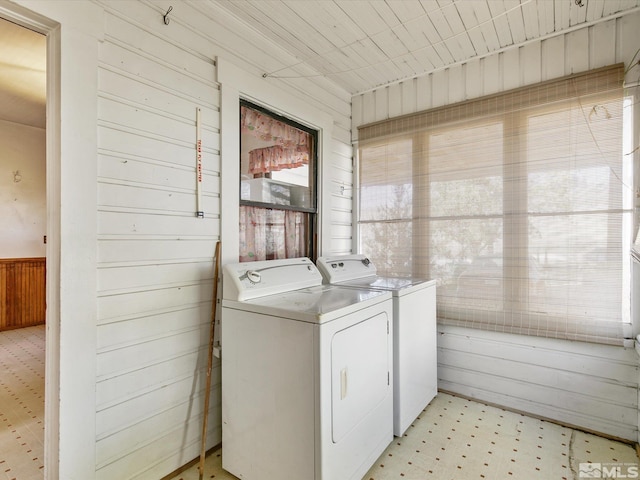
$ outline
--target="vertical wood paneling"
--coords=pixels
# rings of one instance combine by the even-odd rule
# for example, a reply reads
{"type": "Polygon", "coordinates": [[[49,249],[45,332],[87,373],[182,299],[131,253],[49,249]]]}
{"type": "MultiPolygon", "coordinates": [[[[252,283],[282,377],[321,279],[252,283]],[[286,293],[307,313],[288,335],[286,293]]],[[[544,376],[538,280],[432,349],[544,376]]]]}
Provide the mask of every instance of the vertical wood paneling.
{"type": "Polygon", "coordinates": [[[543,80],[546,80],[560,77],[564,75],[565,61],[564,56],[565,52],[564,43],[564,37],[558,36],[545,40],[542,44],[542,71],[541,76],[543,80]]]}
{"type": "Polygon", "coordinates": [[[46,291],[45,287],[46,275],[46,258],[25,258],[23,259],[0,259],[0,331],[5,330],[30,326],[44,324],[46,316],[46,291]]]}
{"type": "Polygon", "coordinates": [[[482,59],[482,62],[484,95],[489,95],[500,91],[502,82],[501,80],[502,76],[500,58],[498,55],[493,55],[482,59]]]}
{"type": "Polygon", "coordinates": [[[457,65],[449,68],[449,98],[448,103],[455,103],[463,101],[465,98],[465,79],[463,65],[457,65]]]}
{"type": "Polygon", "coordinates": [[[591,27],[589,42],[589,61],[591,68],[599,68],[607,65],[610,58],[610,52],[615,51],[615,36],[616,30],[615,25],[616,21],[612,20],[607,22],[597,24],[591,27]]]}
{"type": "Polygon", "coordinates": [[[397,84],[390,85],[388,89],[388,102],[389,108],[388,113],[389,117],[393,117],[398,116],[403,114],[402,105],[402,85],[399,83],[395,83],[397,84]]]}
{"type": "Polygon", "coordinates": [[[626,81],[630,83],[637,83],[640,78],[640,65],[638,62],[640,59],[637,55],[634,59],[640,45],[640,28],[637,27],[640,23],[640,13],[636,13],[638,14],[625,16],[617,20],[617,37],[616,48],[618,55],[617,61],[631,66],[630,70],[627,72],[626,81]],[[633,66],[630,65],[633,60],[633,66]]]}
{"type": "Polygon", "coordinates": [[[362,124],[370,123],[379,119],[376,115],[376,102],[377,98],[373,90],[362,95],[362,124]]]}
{"type": "Polygon", "coordinates": [[[445,69],[436,72],[431,76],[433,93],[432,96],[432,107],[438,107],[447,104],[449,95],[449,69],[445,69]]]}
{"type": "Polygon", "coordinates": [[[389,87],[385,87],[376,90],[373,92],[375,99],[375,111],[374,109],[376,119],[385,119],[389,117],[389,87]]]}
{"type": "Polygon", "coordinates": [[[590,68],[589,61],[589,29],[584,28],[565,35],[565,75],[585,71],[590,68]]]}
{"type": "Polygon", "coordinates": [[[482,95],[483,89],[483,78],[481,74],[481,60],[474,60],[464,64],[465,90],[465,99],[478,97],[482,95]]]}
{"type": "Polygon", "coordinates": [[[409,114],[415,112],[417,103],[416,94],[416,79],[411,79],[401,83],[402,95],[402,110],[403,114],[409,114]]]}
{"type": "Polygon", "coordinates": [[[420,111],[428,109],[432,107],[432,89],[431,85],[432,79],[432,75],[426,75],[417,78],[415,83],[416,93],[416,111],[420,111]]]}
{"type": "Polygon", "coordinates": [[[526,45],[520,48],[521,61],[520,62],[521,82],[521,86],[534,84],[540,82],[542,78],[541,65],[541,42],[534,42],[526,45]]]}
{"type": "Polygon", "coordinates": [[[503,67],[502,68],[503,75],[502,82],[502,90],[508,90],[513,89],[518,87],[520,83],[519,82],[520,62],[519,49],[510,49],[501,54],[503,67]]]}

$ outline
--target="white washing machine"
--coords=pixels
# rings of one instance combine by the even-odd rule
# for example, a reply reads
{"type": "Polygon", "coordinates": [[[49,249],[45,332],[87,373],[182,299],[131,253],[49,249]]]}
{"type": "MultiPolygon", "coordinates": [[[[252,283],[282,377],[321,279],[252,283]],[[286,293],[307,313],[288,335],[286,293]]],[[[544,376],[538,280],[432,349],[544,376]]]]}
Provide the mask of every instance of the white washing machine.
{"type": "Polygon", "coordinates": [[[401,436],[422,411],[437,394],[436,281],[413,278],[377,276],[375,265],[364,255],[346,255],[331,257],[320,257],[316,263],[327,283],[343,287],[360,289],[365,288],[377,291],[390,291],[393,296],[394,376],[394,435],[401,436]]]}
{"type": "Polygon", "coordinates": [[[323,284],[322,276],[311,260],[303,258],[228,264],[223,269],[222,326],[222,467],[238,477],[247,480],[360,480],[393,439],[392,302],[390,293],[368,289],[347,289],[323,284]]]}

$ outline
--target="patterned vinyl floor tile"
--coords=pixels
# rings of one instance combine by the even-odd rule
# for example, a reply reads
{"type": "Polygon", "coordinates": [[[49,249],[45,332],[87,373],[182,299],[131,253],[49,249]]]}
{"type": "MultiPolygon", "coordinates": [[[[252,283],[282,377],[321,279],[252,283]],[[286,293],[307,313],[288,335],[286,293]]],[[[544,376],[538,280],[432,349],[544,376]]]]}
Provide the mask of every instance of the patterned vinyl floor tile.
{"type": "Polygon", "coordinates": [[[45,326],[37,326],[0,332],[0,480],[42,480],[44,476],[44,385],[45,363],[45,326]]]}
{"type": "MultiPolygon", "coordinates": [[[[439,393],[401,438],[395,438],[366,474],[363,480],[510,480],[577,480],[581,478],[638,478],[640,463],[633,446],[450,394],[439,393]]],[[[0,480],[43,480],[44,383],[45,335],[44,326],[0,332],[0,480]]],[[[237,478],[221,468],[221,449],[207,455],[204,472],[204,479],[233,480],[237,478]]],[[[199,480],[198,466],[194,465],[170,480],[199,480]]]]}
{"type": "MultiPolygon", "coordinates": [[[[640,463],[632,446],[521,414],[445,393],[439,393],[402,437],[394,440],[365,475],[362,480],[511,480],[577,480],[585,477],[589,465],[607,468],[604,473],[622,474],[633,473],[640,463]]],[[[220,468],[222,451],[218,450],[206,458],[204,478],[231,480],[236,478],[220,468]]],[[[198,480],[198,468],[195,466],[170,480],[198,480]]],[[[604,475],[594,478],[609,478],[604,475]]]]}

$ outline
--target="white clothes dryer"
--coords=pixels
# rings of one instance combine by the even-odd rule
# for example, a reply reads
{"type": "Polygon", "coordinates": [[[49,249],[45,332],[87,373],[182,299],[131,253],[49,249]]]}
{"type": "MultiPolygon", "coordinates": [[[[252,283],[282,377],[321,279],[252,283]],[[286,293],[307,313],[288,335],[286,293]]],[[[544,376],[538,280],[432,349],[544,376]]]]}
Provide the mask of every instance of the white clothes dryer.
{"type": "Polygon", "coordinates": [[[322,284],[322,277],[313,262],[306,258],[232,264],[223,266],[222,335],[222,467],[244,480],[360,480],[393,439],[392,307],[391,293],[366,289],[347,289],[322,284]]]}
{"type": "Polygon", "coordinates": [[[364,255],[357,254],[318,258],[316,263],[326,283],[347,288],[368,289],[376,291],[390,291],[393,296],[394,376],[394,435],[400,437],[437,394],[437,343],[436,310],[436,281],[416,278],[378,276],[375,265],[364,255]]]}

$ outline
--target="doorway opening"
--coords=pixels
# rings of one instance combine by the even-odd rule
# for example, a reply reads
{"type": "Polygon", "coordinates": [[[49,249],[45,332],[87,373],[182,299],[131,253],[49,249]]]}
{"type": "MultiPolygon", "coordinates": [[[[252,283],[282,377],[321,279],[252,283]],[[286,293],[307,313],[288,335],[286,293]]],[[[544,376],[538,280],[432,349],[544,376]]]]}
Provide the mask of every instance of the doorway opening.
{"type": "Polygon", "coordinates": [[[3,372],[3,387],[0,391],[0,414],[7,427],[0,434],[0,450],[4,450],[3,467],[11,478],[36,478],[44,472],[44,418],[46,331],[46,237],[47,230],[46,173],[46,94],[47,56],[45,35],[0,17],[0,104],[4,106],[0,112],[0,216],[3,220],[3,228],[0,234],[0,362],[3,372]]]}
{"type": "MultiPolygon", "coordinates": [[[[0,2],[0,67],[11,71],[10,75],[0,75],[6,83],[0,84],[0,96],[3,109],[1,120],[3,128],[11,125],[10,131],[22,142],[5,143],[5,151],[0,162],[0,171],[8,172],[14,197],[0,199],[0,208],[10,209],[16,223],[10,237],[0,238],[0,257],[40,258],[46,267],[44,272],[23,274],[34,281],[24,282],[29,286],[40,282],[39,288],[45,292],[45,299],[39,307],[27,312],[21,311],[19,321],[33,322],[33,316],[44,313],[44,326],[28,326],[17,329],[15,311],[12,316],[13,338],[34,335],[28,342],[25,354],[37,357],[38,368],[27,366],[27,370],[36,370],[40,376],[39,394],[30,391],[32,385],[23,379],[18,379],[18,384],[40,404],[42,419],[36,420],[36,427],[29,429],[29,437],[25,437],[15,429],[10,429],[18,443],[29,455],[29,441],[35,445],[40,442],[37,463],[33,454],[30,459],[43,477],[52,480],[58,480],[59,447],[59,311],[60,233],[59,229],[60,169],[60,106],[59,87],[60,31],[57,23],[16,4],[0,2]],[[16,247],[16,237],[25,240],[23,245],[16,247]],[[38,350],[38,341],[44,352],[44,360],[38,350]],[[25,38],[31,38],[32,49],[27,48],[28,42],[25,38]]],[[[28,420],[36,414],[31,405],[22,402],[19,413],[28,420]]],[[[13,470],[11,475],[21,479],[26,472],[13,470]]],[[[10,467],[4,461],[5,469],[10,467]]]]}

